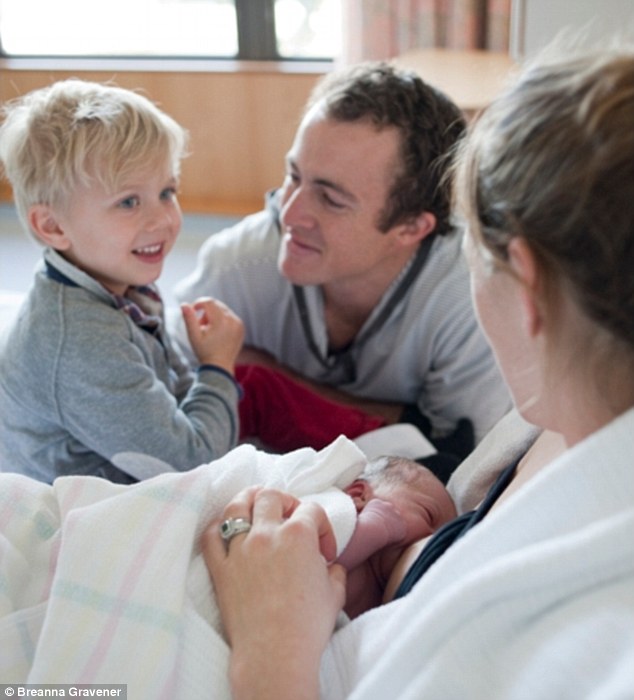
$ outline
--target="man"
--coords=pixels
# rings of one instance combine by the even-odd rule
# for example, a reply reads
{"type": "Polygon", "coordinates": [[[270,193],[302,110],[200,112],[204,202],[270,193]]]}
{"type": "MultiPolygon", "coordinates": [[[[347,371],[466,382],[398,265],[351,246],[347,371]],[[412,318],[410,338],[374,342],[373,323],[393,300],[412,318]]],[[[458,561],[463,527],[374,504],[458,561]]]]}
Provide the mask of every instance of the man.
{"type": "Polygon", "coordinates": [[[201,250],[196,268],[175,290],[182,302],[209,295],[222,300],[242,318],[246,332],[243,361],[270,364],[301,378],[322,394],[384,416],[390,422],[413,422],[441,448],[460,454],[470,451],[473,441],[461,429],[455,432],[461,418],[471,419],[478,440],[510,406],[509,398],[485,339],[478,329],[470,301],[468,273],[461,253],[461,238],[449,221],[448,153],[464,132],[464,120],[456,105],[413,73],[399,71],[383,63],[370,63],[328,75],[314,91],[286,160],[286,176],[281,189],[268,195],[266,210],[248,217],[233,228],[210,237],[201,250]]]}

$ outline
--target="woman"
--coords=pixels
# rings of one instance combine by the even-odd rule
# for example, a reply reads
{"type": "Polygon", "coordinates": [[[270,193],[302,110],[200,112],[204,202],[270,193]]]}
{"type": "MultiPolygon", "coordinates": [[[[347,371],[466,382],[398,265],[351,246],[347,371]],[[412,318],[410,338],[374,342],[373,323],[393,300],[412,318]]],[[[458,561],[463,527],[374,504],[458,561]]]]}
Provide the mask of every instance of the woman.
{"type": "Polygon", "coordinates": [[[344,577],[340,567],[326,565],[319,546],[330,538],[327,520],[316,507],[299,505],[289,495],[254,489],[243,493],[225,509],[225,518],[243,518],[252,527],[223,543],[216,522],[207,530],[203,545],[231,646],[230,677],[235,697],[331,697],[530,698],[631,697],[634,693],[634,537],[634,273],[634,49],[559,59],[540,58],[479,119],[457,156],[456,197],[467,224],[465,247],[472,275],[472,294],[479,318],[523,418],[543,431],[525,455],[511,462],[488,505],[432,566],[425,566],[395,601],[358,618],[331,635],[344,598],[344,577]]]}

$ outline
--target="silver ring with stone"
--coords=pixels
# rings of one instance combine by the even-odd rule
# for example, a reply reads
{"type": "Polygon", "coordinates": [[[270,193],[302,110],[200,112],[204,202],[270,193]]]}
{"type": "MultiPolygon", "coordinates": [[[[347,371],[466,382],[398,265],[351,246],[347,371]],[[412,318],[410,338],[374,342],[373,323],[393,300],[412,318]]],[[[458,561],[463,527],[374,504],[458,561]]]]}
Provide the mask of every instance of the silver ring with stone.
{"type": "Polygon", "coordinates": [[[224,541],[227,547],[232,538],[239,534],[248,532],[251,528],[251,524],[246,518],[228,518],[221,523],[220,528],[220,532],[221,536],[224,541]]]}

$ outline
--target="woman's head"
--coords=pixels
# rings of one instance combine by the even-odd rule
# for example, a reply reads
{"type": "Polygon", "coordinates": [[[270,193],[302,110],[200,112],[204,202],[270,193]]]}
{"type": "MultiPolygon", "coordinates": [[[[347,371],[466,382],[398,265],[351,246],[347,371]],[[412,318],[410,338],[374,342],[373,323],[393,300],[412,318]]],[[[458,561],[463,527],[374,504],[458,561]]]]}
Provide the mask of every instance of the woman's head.
{"type": "Polygon", "coordinates": [[[571,304],[576,308],[580,346],[575,349],[575,362],[586,360],[606,366],[607,356],[628,358],[630,376],[634,354],[634,161],[634,50],[622,49],[555,59],[546,54],[525,69],[517,81],[482,115],[461,147],[456,164],[456,207],[465,216],[471,244],[490,271],[513,271],[510,253],[520,240],[533,257],[538,275],[536,300],[551,342],[563,330],[562,315],[571,304]]]}
{"type": "Polygon", "coordinates": [[[175,176],[179,176],[180,162],[186,153],[187,134],[178,124],[145,97],[133,91],[86,81],[72,79],[58,82],[9,102],[3,108],[4,121],[0,127],[0,161],[11,184],[18,213],[27,229],[27,211],[32,205],[41,204],[63,206],[76,187],[95,179],[111,191],[131,172],[169,164],[175,176]]]}

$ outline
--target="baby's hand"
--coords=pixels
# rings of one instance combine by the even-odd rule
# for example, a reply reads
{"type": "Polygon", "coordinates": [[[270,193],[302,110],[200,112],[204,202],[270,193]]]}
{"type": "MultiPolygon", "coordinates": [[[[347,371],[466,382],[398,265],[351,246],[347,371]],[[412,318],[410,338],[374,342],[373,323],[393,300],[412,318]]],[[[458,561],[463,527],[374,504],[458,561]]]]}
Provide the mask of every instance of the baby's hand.
{"type": "Polygon", "coordinates": [[[215,365],[233,374],[236,360],[244,339],[244,330],[242,320],[223,303],[210,298],[202,298],[197,300],[192,304],[182,304],[181,309],[191,346],[200,364],[208,364],[215,365]]]}
{"type": "Polygon", "coordinates": [[[398,508],[390,502],[381,498],[376,497],[370,500],[363,510],[375,513],[380,517],[386,532],[387,539],[386,544],[401,543],[404,539],[407,533],[405,522],[398,508]]]}

